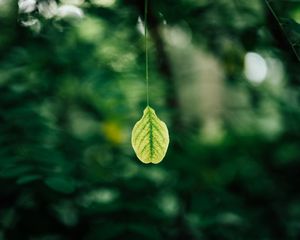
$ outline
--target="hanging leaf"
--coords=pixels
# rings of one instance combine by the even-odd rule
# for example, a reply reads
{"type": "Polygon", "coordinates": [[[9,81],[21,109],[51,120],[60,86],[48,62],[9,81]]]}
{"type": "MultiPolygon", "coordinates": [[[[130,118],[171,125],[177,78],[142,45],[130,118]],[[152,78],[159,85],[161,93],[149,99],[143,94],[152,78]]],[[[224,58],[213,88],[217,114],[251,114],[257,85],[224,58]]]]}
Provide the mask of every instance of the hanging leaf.
{"type": "Polygon", "coordinates": [[[132,131],[132,145],[135,152],[137,156],[142,162],[147,164],[152,163],[156,164],[162,161],[167,151],[168,146],[169,142],[169,136],[167,127],[165,123],[158,118],[155,112],[151,107],[147,106],[144,111],[142,117],[135,125],[132,131]]]}

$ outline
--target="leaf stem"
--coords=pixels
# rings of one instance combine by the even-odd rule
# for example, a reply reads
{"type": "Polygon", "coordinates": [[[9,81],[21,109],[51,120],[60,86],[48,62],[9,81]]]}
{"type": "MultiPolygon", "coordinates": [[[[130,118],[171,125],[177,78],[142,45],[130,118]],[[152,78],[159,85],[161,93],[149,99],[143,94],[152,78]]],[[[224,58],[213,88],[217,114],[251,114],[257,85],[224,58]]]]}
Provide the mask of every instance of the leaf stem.
{"type": "Polygon", "coordinates": [[[146,86],[147,102],[147,106],[149,106],[149,71],[148,54],[148,40],[147,42],[148,34],[147,28],[148,22],[148,17],[147,19],[148,11],[148,0],[145,0],[144,18],[144,23],[145,47],[145,72],[146,86]]]}

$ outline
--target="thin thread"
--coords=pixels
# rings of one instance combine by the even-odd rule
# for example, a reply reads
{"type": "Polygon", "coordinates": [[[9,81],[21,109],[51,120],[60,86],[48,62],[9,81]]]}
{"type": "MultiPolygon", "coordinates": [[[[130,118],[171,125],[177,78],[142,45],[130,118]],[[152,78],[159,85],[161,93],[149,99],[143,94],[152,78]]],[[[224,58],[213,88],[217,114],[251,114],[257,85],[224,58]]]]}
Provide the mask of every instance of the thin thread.
{"type": "Polygon", "coordinates": [[[145,0],[144,18],[144,22],[145,40],[145,76],[146,82],[147,106],[149,106],[149,74],[148,51],[148,42],[147,40],[148,36],[147,25],[148,21],[147,17],[148,13],[148,0],[145,0]]]}
{"type": "Polygon", "coordinates": [[[300,61],[300,57],[295,48],[294,45],[289,38],[285,30],[282,26],[281,21],[280,23],[279,19],[276,14],[269,2],[268,0],[265,0],[267,6],[270,11],[278,23],[282,31],[286,37],[288,42],[290,45],[294,53],[298,60],[299,61],[300,61]]]}

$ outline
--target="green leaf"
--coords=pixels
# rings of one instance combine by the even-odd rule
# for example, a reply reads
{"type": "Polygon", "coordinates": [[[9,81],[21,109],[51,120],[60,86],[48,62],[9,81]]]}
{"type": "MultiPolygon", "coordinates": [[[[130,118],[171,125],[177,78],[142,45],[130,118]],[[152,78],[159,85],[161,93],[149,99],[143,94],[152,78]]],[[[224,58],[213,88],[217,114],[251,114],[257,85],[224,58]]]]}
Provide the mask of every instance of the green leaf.
{"type": "Polygon", "coordinates": [[[45,184],[50,188],[58,192],[64,193],[69,194],[67,193],[72,193],[75,189],[75,183],[71,179],[67,179],[60,177],[50,177],[45,180],[45,184]]]}
{"type": "Polygon", "coordinates": [[[39,175],[30,175],[21,177],[17,180],[17,184],[26,184],[32,182],[41,178],[41,176],[39,175]]]}
{"type": "Polygon", "coordinates": [[[32,167],[28,166],[10,166],[6,168],[3,168],[0,172],[0,177],[5,178],[12,178],[16,177],[21,176],[31,171],[32,169],[32,167]]]}
{"type": "Polygon", "coordinates": [[[154,111],[151,107],[147,106],[144,111],[142,117],[135,125],[132,131],[132,140],[131,138],[133,148],[137,156],[142,162],[147,164],[152,163],[156,164],[162,161],[167,151],[168,146],[169,142],[169,135],[167,127],[165,123],[158,118],[154,111]]]}

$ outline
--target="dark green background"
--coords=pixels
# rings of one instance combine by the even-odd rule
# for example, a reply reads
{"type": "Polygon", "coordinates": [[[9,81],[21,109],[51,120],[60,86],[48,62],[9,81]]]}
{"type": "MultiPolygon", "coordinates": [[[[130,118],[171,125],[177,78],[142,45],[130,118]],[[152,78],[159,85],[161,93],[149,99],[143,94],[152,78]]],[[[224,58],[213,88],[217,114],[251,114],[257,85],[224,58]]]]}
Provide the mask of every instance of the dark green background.
{"type": "Polygon", "coordinates": [[[149,0],[150,104],[168,125],[171,139],[167,155],[160,165],[145,165],[138,161],[130,145],[131,128],[141,116],[146,103],[144,74],[145,62],[144,40],[138,18],[143,19],[144,4],[142,0],[115,0],[60,1],[55,5],[52,0],[46,1],[38,0],[32,9],[12,0],[0,0],[0,240],[43,240],[82,239],[86,240],[133,239],[269,240],[300,239],[300,123],[300,64],[297,58],[300,35],[300,4],[296,1],[269,1],[276,15],[272,14],[265,1],[253,0],[149,0]],[[250,81],[244,73],[245,55],[250,52],[258,54],[267,62],[268,74],[261,83],[250,81]],[[74,5],[62,8],[63,4],[74,5]]]}

